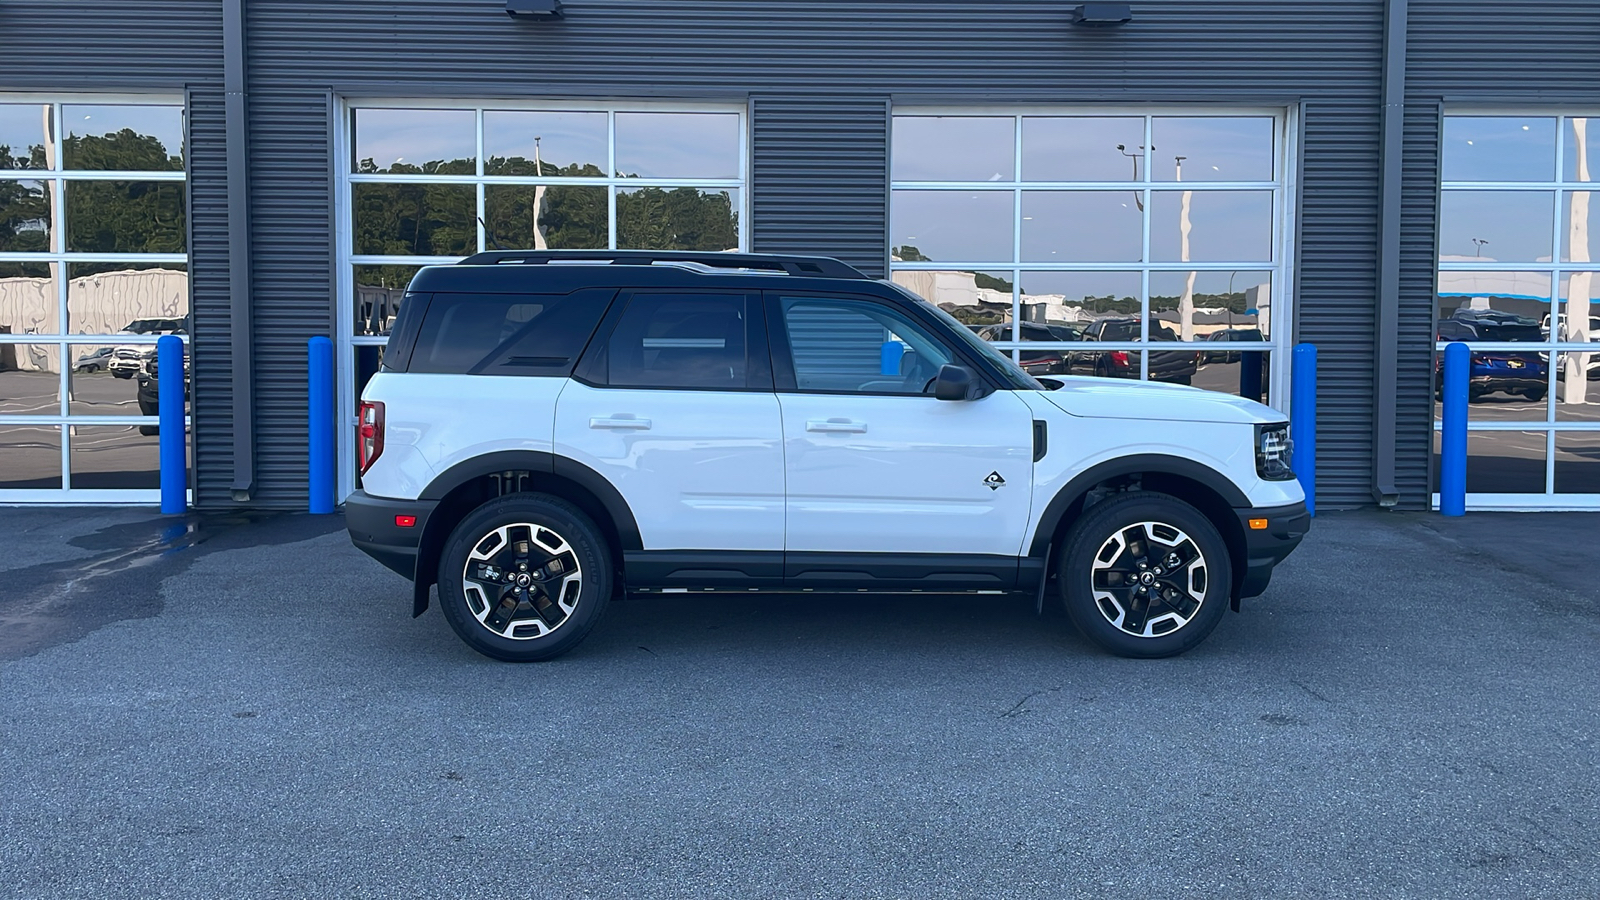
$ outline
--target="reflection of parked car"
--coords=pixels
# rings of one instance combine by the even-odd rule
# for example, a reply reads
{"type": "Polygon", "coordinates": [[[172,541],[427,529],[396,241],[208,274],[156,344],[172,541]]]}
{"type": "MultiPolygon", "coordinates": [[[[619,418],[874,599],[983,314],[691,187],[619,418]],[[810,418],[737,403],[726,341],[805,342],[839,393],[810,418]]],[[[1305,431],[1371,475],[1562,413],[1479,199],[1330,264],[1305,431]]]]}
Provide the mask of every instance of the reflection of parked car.
{"type": "MultiPolygon", "coordinates": [[[[152,348],[137,376],[137,399],[141,416],[155,416],[159,414],[159,378],[158,357],[152,348]]],[[[189,395],[188,379],[189,361],[185,345],[184,366],[184,385],[186,402],[189,395]]],[[[142,435],[154,435],[159,433],[159,428],[154,425],[142,425],[138,427],[142,435]]]]}
{"type": "MultiPolygon", "coordinates": [[[[1259,328],[1228,328],[1213,332],[1204,338],[1209,342],[1251,342],[1259,344],[1266,340],[1259,328]]],[[[1241,361],[1241,352],[1237,350],[1215,350],[1207,349],[1204,353],[1204,362],[1233,363],[1241,361]]]]}
{"type": "Polygon", "coordinates": [[[114,348],[108,347],[101,347],[78,359],[72,366],[72,371],[76,373],[89,373],[106,371],[108,367],[114,352],[114,348]]]}
{"type": "MultiPolygon", "coordinates": [[[[107,367],[117,378],[131,378],[142,369],[145,360],[153,355],[155,346],[148,344],[126,344],[115,348],[107,367]]],[[[146,335],[187,334],[188,329],[188,317],[176,318],[150,318],[133,320],[119,334],[146,335]]]]}
{"type": "MultiPolygon", "coordinates": [[[[1588,358],[1586,369],[1588,379],[1593,380],[1600,379],[1600,347],[1596,349],[1588,358]]],[[[1564,341],[1576,341],[1576,337],[1569,335],[1567,313],[1559,313],[1557,340],[1564,341]]],[[[1589,343],[1600,343],[1600,316],[1590,316],[1587,337],[1589,343]]],[[[1550,332],[1550,316],[1547,312],[1542,318],[1540,326],[1541,334],[1548,339],[1550,332]]],[[[1558,369],[1558,377],[1564,377],[1564,373],[1558,369]]],[[[1557,354],[1561,359],[1565,359],[1565,353],[1557,354]]]]}
{"type": "MultiPolygon", "coordinates": [[[[1475,399],[1497,391],[1521,395],[1532,401],[1543,399],[1548,389],[1548,363],[1538,352],[1499,350],[1475,350],[1470,353],[1469,398],[1475,399]]],[[[1456,316],[1437,322],[1437,339],[1441,341],[1482,342],[1537,342],[1541,340],[1539,328],[1533,320],[1504,314],[1456,316]]],[[[1443,354],[1439,354],[1436,364],[1436,397],[1443,398],[1443,354]]]]}
{"type": "MultiPolygon", "coordinates": [[[[1022,349],[1019,364],[1031,375],[1054,375],[1067,373],[1066,350],[1035,350],[1022,349]]],[[[1019,330],[1022,342],[1058,342],[1078,339],[1059,337],[1053,329],[1040,323],[1022,322],[1019,330]]],[[[1012,341],[1012,325],[989,325],[978,331],[980,337],[988,341],[1012,341]]]]}
{"type": "MultiPolygon", "coordinates": [[[[1105,377],[1136,379],[1140,377],[1136,351],[1118,350],[1094,350],[1090,351],[1074,351],[1069,354],[1070,373],[1105,377]]],[[[1148,351],[1149,380],[1188,385],[1198,370],[1200,352],[1195,350],[1148,351]]],[[[1107,318],[1091,323],[1081,340],[1111,342],[1136,341],[1140,339],[1139,320],[1131,318],[1107,318]]],[[[1151,341],[1177,342],[1178,336],[1163,324],[1152,322],[1149,335],[1151,341]]]]}

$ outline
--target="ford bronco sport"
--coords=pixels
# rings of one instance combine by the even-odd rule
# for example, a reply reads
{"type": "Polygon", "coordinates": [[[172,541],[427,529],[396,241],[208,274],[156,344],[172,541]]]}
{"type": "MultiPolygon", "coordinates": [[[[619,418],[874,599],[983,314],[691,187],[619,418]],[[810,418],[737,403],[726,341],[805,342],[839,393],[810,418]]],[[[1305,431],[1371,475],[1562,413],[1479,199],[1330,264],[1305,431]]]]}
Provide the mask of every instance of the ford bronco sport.
{"type": "Polygon", "coordinates": [[[1309,527],[1303,494],[1291,471],[1285,417],[1256,402],[1186,387],[1083,377],[1037,379],[924,298],[832,259],[758,255],[591,251],[502,251],[419,271],[404,298],[379,371],[365,387],[359,414],[361,488],[346,503],[347,524],[355,545],[414,582],[413,613],[426,610],[432,584],[451,627],[472,648],[502,661],[540,660],[568,651],[587,635],[616,592],[755,591],[1026,592],[1042,599],[1052,579],[1071,619],[1088,638],[1112,653],[1136,657],[1172,656],[1197,645],[1242,598],[1257,596],[1309,527]]]}

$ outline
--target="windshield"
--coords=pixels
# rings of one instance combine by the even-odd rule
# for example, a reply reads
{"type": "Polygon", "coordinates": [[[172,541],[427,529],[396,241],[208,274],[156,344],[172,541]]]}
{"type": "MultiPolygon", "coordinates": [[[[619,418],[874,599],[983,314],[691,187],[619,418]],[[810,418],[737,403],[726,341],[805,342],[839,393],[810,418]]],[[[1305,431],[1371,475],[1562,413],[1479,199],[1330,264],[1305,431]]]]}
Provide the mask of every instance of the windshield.
{"type": "Polygon", "coordinates": [[[930,312],[949,326],[949,331],[957,335],[966,346],[995,365],[1014,388],[1030,390],[1046,390],[1046,386],[1023,370],[1007,355],[992,344],[982,339],[969,328],[947,312],[906,288],[893,282],[882,281],[887,285],[916,302],[920,307],[930,312]]]}

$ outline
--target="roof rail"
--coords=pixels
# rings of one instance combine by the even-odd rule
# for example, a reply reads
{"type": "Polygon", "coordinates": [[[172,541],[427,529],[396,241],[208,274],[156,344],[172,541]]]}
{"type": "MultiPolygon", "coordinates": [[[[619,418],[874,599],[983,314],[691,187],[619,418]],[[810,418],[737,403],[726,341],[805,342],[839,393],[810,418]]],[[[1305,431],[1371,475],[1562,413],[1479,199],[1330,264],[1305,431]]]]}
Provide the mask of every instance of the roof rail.
{"type": "Polygon", "coordinates": [[[712,252],[616,250],[514,250],[481,252],[463,259],[458,265],[493,265],[516,264],[534,265],[571,262],[620,265],[641,265],[691,263],[713,269],[743,269],[802,277],[868,280],[867,276],[851,266],[833,258],[779,255],[712,252]]]}

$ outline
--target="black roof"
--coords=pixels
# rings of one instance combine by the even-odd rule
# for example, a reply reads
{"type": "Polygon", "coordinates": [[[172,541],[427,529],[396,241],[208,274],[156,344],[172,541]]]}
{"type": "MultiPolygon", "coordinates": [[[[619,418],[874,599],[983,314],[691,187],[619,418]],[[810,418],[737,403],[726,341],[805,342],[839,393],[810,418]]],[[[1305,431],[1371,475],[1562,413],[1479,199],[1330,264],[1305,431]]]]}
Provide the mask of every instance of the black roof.
{"type": "Polygon", "coordinates": [[[706,286],[710,278],[722,285],[750,286],[748,279],[758,280],[761,287],[774,287],[773,280],[803,290],[802,280],[817,279],[833,283],[828,287],[836,287],[839,281],[857,281],[871,284],[873,280],[856,269],[833,258],[780,255],[677,251],[535,250],[481,252],[453,265],[424,267],[411,282],[411,290],[427,291],[506,292],[564,292],[594,286],[641,287],[706,286]]]}

